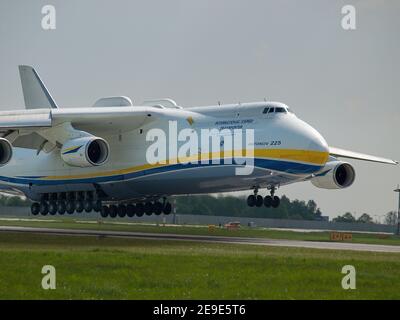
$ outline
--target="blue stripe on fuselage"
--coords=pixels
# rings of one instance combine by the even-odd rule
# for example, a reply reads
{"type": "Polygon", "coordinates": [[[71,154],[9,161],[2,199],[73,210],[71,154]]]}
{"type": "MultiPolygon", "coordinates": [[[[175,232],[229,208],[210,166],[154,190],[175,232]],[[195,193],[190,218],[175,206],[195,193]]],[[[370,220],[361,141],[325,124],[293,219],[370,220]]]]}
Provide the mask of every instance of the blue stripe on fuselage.
{"type": "MultiPolygon", "coordinates": [[[[172,171],[203,167],[209,167],[222,166],[226,164],[215,164],[211,163],[205,164],[200,163],[192,164],[179,164],[162,166],[131,173],[87,178],[76,178],[55,180],[49,180],[32,177],[10,177],[0,176],[0,181],[18,184],[29,185],[29,184],[42,186],[46,185],[73,184],[96,183],[113,182],[127,180],[152,174],[165,173],[172,171]]],[[[284,173],[295,174],[310,174],[319,171],[322,167],[318,165],[307,164],[269,159],[254,159],[254,166],[257,168],[267,169],[284,173]]]]}

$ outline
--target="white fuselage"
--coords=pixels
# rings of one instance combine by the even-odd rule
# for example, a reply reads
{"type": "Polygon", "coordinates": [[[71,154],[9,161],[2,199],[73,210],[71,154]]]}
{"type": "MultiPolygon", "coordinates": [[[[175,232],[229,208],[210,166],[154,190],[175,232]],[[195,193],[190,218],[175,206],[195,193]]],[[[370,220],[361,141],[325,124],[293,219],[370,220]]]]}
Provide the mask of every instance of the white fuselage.
{"type": "MultiPolygon", "coordinates": [[[[329,158],[328,145],[317,131],[288,111],[286,106],[280,103],[263,102],[244,104],[176,109],[168,108],[156,111],[159,117],[142,125],[135,123],[133,130],[126,129],[129,124],[125,123],[120,131],[110,120],[110,128],[105,125],[95,128],[95,117],[75,128],[84,131],[89,127],[91,134],[101,137],[108,142],[110,149],[108,161],[104,165],[89,167],[76,167],[68,165],[61,157],[59,147],[48,153],[19,148],[15,148],[12,160],[6,165],[0,168],[0,186],[11,188],[24,192],[30,199],[39,200],[42,193],[52,193],[86,191],[100,191],[105,200],[122,200],[156,198],[167,195],[224,192],[283,185],[303,180],[321,170],[329,158]],[[219,130],[254,129],[254,169],[250,175],[236,175],[235,168],[242,166],[234,161],[230,164],[194,163],[172,163],[172,155],[167,155],[167,164],[150,164],[146,156],[149,147],[153,142],[148,140],[148,131],[155,128],[165,131],[169,139],[170,121],[176,121],[178,130],[189,129],[201,136],[201,130],[214,128],[219,130]],[[264,109],[271,106],[278,108],[285,108],[285,112],[263,113],[264,109]]],[[[58,114],[69,115],[71,123],[79,115],[82,109],[52,109],[52,120],[57,124],[58,114]]],[[[104,112],[129,112],[130,107],[103,108],[104,112]]],[[[178,149],[186,142],[177,140],[178,149]]],[[[199,153],[203,152],[199,146],[199,153]]]]}

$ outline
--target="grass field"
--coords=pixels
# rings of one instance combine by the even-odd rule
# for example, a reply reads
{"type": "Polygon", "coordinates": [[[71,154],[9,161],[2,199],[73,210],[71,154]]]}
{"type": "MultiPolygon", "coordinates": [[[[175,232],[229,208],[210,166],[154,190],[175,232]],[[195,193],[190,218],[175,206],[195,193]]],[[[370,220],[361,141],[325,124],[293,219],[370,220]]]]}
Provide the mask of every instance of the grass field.
{"type": "MultiPolygon", "coordinates": [[[[330,232],[299,232],[283,230],[276,230],[257,228],[241,227],[240,230],[227,230],[223,228],[216,228],[211,231],[205,226],[167,226],[150,224],[126,223],[122,219],[123,224],[119,224],[114,221],[106,220],[101,223],[96,222],[95,220],[85,221],[77,219],[66,218],[62,220],[58,219],[53,220],[49,219],[43,219],[39,221],[22,221],[16,220],[12,221],[0,219],[0,225],[19,226],[47,227],[52,228],[64,228],[79,229],[102,230],[128,231],[137,232],[166,233],[200,235],[235,236],[242,237],[252,237],[276,239],[304,240],[311,241],[330,241],[330,232]]],[[[353,238],[352,242],[357,243],[373,244],[396,245],[400,245],[400,237],[392,235],[384,234],[353,233],[353,238]]]]}
{"type": "Polygon", "coordinates": [[[182,242],[72,236],[39,235],[2,232],[0,236],[0,299],[335,299],[400,299],[400,254],[322,250],[311,249],[263,247],[247,245],[209,244],[182,242]],[[341,270],[345,264],[353,265],[357,271],[357,290],[343,290],[341,286],[342,275],[341,270]],[[41,285],[42,276],[41,271],[43,265],[53,265],[57,272],[57,290],[42,290],[41,285]]]}

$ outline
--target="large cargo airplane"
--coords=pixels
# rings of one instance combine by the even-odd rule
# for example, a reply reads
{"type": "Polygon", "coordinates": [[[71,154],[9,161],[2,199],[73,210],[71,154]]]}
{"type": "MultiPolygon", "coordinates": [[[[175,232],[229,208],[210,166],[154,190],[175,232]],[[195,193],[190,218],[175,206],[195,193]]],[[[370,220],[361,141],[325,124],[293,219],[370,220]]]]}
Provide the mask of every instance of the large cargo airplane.
{"type": "Polygon", "coordinates": [[[99,99],[93,107],[79,108],[62,108],[58,106],[35,70],[29,66],[19,66],[26,109],[0,112],[0,190],[21,193],[33,201],[31,211],[33,215],[58,214],[95,211],[106,217],[160,214],[170,214],[172,207],[166,198],[173,195],[225,192],[249,190],[247,205],[254,207],[279,207],[280,198],[274,194],[278,188],[295,182],[310,181],[318,188],[337,189],[349,187],[355,180],[355,171],[353,165],[338,158],[349,158],[389,164],[399,163],[392,160],[331,147],[317,131],[299,118],[283,103],[263,101],[262,102],[183,108],[170,99],[151,100],[135,107],[128,97],[110,97],[99,99]],[[202,141],[185,148],[185,142],[178,130],[187,136],[200,137],[205,129],[213,129],[209,139],[217,138],[218,144],[225,151],[211,152],[202,141]],[[155,152],[155,143],[163,137],[163,131],[168,141],[168,154],[160,147],[155,152]],[[161,161],[148,161],[150,148],[161,161]],[[233,141],[246,142],[246,147],[237,148],[233,141]],[[266,188],[269,194],[263,197],[258,191],[266,188]],[[245,173],[238,173],[238,169],[251,168],[245,173]],[[244,138],[243,132],[249,133],[250,139],[244,138]],[[180,155],[181,147],[188,152],[180,155]]]}

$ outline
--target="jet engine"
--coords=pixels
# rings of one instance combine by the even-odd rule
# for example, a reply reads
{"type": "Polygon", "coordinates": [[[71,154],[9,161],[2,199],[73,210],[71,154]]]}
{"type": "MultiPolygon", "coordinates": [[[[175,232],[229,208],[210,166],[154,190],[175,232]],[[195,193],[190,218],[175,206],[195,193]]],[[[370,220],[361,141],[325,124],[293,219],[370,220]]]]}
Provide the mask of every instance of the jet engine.
{"type": "Polygon", "coordinates": [[[333,161],[327,163],[321,171],[321,173],[312,178],[311,181],[313,185],[319,188],[330,189],[340,189],[348,187],[354,183],[355,177],[355,171],[352,165],[346,162],[338,161],[333,161]]]}
{"type": "Polygon", "coordinates": [[[109,146],[107,142],[103,139],[98,137],[90,136],[70,140],[65,143],[64,144],[61,149],[61,156],[64,162],[71,166],[78,167],[84,167],[99,166],[103,164],[108,160],[109,154],[109,146]]]}
{"type": "Polygon", "coordinates": [[[0,167],[5,165],[11,160],[13,153],[13,148],[11,144],[7,139],[1,138],[0,139],[0,167]]]}

